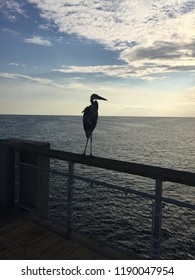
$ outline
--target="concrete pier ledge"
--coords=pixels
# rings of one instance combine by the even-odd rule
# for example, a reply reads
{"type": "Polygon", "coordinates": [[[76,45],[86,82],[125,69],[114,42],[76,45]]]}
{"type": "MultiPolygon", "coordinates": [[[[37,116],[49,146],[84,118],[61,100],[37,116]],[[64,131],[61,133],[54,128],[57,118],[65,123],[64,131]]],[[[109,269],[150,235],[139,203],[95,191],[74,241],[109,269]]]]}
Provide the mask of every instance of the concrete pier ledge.
{"type": "MultiPolygon", "coordinates": [[[[9,147],[14,144],[21,144],[30,149],[35,148],[41,148],[41,150],[45,151],[50,149],[50,143],[49,143],[19,139],[9,138],[7,139],[1,139],[0,142],[0,214],[1,216],[8,212],[12,211],[14,207],[15,191],[15,154],[14,150],[9,147]]],[[[33,183],[32,180],[30,186],[33,190],[31,200],[33,206],[40,207],[42,202],[40,199],[40,192],[44,197],[48,197],[49,177],[43,179],[45,180],[44,185],[44,189],[39,190],[39,186],[38,182],[40,179],[38,173],[36,177],[37,178],[33,178],[33,183]],[[39,191],[39,195],[35,195],[38,193],[39,191]]],[[[47,168],[49,168],[50,164],[50,159],[39,155],[26,152],[22,152],[24,153],[20,153],[20,161],[26,163],[35,165],[47,168]]],[[[25,188],[24,183],[21,187],[22,191],[25,192],[25,188]]],[[[42,207],[47,207],[47,205],[42,205],[42,207]]],[[[47,200],[44,200],[44,203],[47,203],[47,200]]]]}

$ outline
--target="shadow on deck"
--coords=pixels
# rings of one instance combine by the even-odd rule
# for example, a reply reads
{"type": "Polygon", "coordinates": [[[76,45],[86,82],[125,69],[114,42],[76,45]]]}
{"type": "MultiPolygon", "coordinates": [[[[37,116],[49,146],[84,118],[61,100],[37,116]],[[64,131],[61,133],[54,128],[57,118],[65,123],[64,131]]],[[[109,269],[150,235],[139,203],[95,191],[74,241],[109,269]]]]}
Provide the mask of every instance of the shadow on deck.
{"type": "Polygon", "coordinates": [[[13,216],[9,216],[0,220],[0,260],[24,260],[43,259],[47,260],[51,259],[56,260],[60,259],[75,260],[88,260],[125,259],[130,258],[116,251],[101,245],[96,242],[74,234],[71,239],[65,238],[62,233],[58,233],[49,226],[39,221],[31,220],[27,219],[25,216],[15,215],[13,216]]]}

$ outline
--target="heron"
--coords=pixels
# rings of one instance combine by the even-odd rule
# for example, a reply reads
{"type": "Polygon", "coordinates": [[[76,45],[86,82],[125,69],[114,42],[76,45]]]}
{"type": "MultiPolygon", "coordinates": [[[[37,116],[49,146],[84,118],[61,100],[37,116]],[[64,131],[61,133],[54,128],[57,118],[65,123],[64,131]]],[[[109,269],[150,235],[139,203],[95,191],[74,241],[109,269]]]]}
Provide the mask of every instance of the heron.
{"type": "Polygon", "coordinates": [[[90,140],[90,154],[92,157],[92,134],[96,126],[98,118],[98,104],[97,100],[103,100],[107,101],[108,100],[96,94],[92,94],[90,98],[91,105],[86,107],[82,112],[83,113],[83,125],[86,135],[87,138],[85,147],[83,155],[84,154],[85,156],[89,138],[90,140]]]}

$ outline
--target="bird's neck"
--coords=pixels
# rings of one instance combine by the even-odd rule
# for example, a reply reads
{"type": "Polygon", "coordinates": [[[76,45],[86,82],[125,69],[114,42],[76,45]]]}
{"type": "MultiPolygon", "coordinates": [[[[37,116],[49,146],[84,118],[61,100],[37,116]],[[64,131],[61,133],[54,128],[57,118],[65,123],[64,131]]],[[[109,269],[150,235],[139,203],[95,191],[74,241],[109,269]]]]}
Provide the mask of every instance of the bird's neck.
{"type": "Polygon", "coordinates": [[[96,100],[91,102],[92,106],[94,106],[97,110],[98,108],[98,102],[96,100]]]}
{"type": "Polygon", "coordinates": [[[90,98],[91,105],[94,101],[93,98],[93,94],[90,98]]]}

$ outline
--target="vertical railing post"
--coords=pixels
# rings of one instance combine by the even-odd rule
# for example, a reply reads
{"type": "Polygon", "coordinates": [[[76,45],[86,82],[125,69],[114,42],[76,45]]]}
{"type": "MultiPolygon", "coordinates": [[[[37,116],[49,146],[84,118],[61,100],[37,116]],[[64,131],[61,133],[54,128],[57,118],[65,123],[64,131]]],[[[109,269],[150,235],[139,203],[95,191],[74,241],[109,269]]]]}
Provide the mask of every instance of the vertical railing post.
{"type": "Polygon", "coordinates": [[[161,235],[162,217],[162,179],[158,178],[157,180],[156,178],[155,193],[155,201],[153,206],[152,217],[152,237],[151,254],[151,258],[154,259],[160,259],[160,251],[161,235]]]}
{"type": "Polygon", "coordinates": [[[19,198],[20,186],[20,164],[19,166],[20,158],[20,154],[16,149],[15,154],[15,167],[14,165],[15,171],[15,183],[14,181],[15,189],[15,194],[14,198],[15,210],[17,210],[19,205],[19,201],[20,197],[19,198]]]}
{"type": "Polygon", "coordinates": [[[74,172],[74,163],[70,162],[67,164],[69,165],[68,174],[68,178],[67,195],[67,236],[69,236],[72,230],[72,212],[73,190],[74,172]]]}

